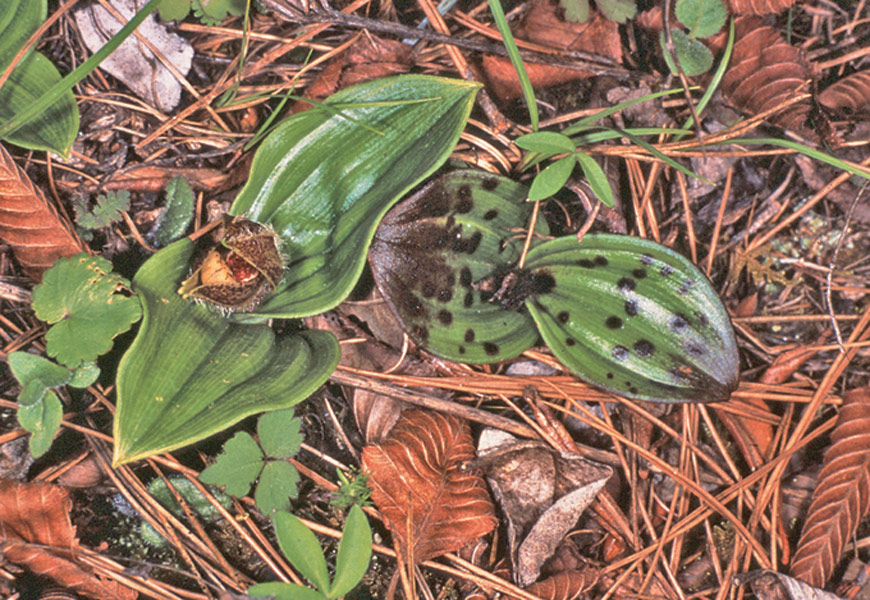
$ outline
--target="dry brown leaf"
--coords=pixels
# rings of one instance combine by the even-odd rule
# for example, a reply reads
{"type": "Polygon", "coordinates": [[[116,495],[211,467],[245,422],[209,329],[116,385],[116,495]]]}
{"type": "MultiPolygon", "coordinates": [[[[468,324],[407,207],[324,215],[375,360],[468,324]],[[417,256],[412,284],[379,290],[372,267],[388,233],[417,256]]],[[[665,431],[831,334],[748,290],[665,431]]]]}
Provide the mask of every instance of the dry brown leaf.
{"type": "MultiPolygon", "coordinates": [[[[803,91],[810,91],[806,84],[812,77],[809,66],[800,50],[788,44],[778,31],[764,24],[760,17],[744,16],[735,20],[736,39],[730,65],[722,80],[722,90],[731,103],[749,113],[756,114],[773,108],[803,91]]],[[[811,109],[810,100],[804,100],[771,117],[771,122],[800,134],[804,137],[814,139],[818,136],[804,125],[811,109]]]]}
{"type": "Polygon", "coordinates": [[[547,600],[573,600],[594,586],[598,582],[599,574],[597,570],[590,568],[582,571],[563,571],[523,589],[528,592],[540,598],[547,600]]]}
{"type": "Polygon", "coordinates": [[[43,271],[52,265],[58,258],[71,256],[87,249],[68,223],[58,213],[39,188],[34,185],[24,171],[14,161],[11,155],[0,144],[0,238],[11,246],[16,258],[29,276],[39,280],[43,271]]]}
{"type": "Polygon", "coordinates": [[[236,179],[234,172],[241,171],[241,179],[234,184],[242,183],[247,176],[247,169],[235,168],[232,173],[228,174],[218,169],[203,168],[191,169],[187,168],[165,167],[143,164],[118,172],[111,177],[101,186],[101,190],[112,190],[123,189],[133,192],[161,192],[173,177],[183,176],[194,190],[206,190],[213,194],[217,189],[228,187],[228,181],[236,179]]]}
{"type": "Polygon", "coordinates": [[[825,455],[823,464],[791,566],[790,571],[793,576],[819,588],[823,587],[834,570],[846,543],[855,533],[858,525],[870,507],[870,386],[845,393],[835,427],[831,435],[831,444],[825,455]]]}
{"type": "MultiPolygon", "coordinates": [[[[554,0],[539,0],[531,8],[513,33],[517,38],[555,49],[591,52],[618,61],[622,60],[621,43],[618,25],[594,11],[590,11],[590,18],[584,23],[567,22],[559,17],[559,4],[554,0]]],[[[503,101],[522,96],[522,91],[515,71],[508,58],[486,54],[481,61],[484,76],[492,92],[503,101]]],[[[590,77],[592,73],[526,61],[525,66],[533,87],[537,89],[590,77]]]]}
{"type": "Polygon", "coordinates": [[[25,567],[35,573],[52,579],[61,585],[96,600],[132,600],[138,597],[134,590],[123,587],[115,581],[100,579],[91,570],[83,568],[75,562],[75,553],[81,550],[70,520],[71,501],[67,492],[58,486],[41,483],[20,483],[9,479],[0,481],[0,553],[7,560],[25,567]]]}
{"type": "Polygon", "coordinates": [[[846,117],[857,115],[870,115],[870,70],[864,70],[852,74],[834,83],[819,94],[817,98],[820,104],[846,117]]]}
{"type": "Polygon", "coordinates": [[[779,13],[789,8],[794,5],[795,0],[728,0],[732,14],[743,15],[755,15],[760,16],[779,13]]]}
{"type": "Polygon", "coordinates": [[[468,424],[455,416],[420,410],[411,410],[404,413],[387,438],[381,444],[365,446],[362,456],[363,469],[370,474],[369,485],[372,490],[372,499],[382,514],[402,553],[408,558],[410,549],[414,563],[460,549],[468,542],[490,532],[497,524],[492,503],[481,476],[460,470],[460,466],[474,458],[474,449],[468,424]]]}
{"type": "MultiPolygon", "coordinates": [[[[359,36],[355,42],[331,60],[307,89],[304,97],[319,101],[341,89],[378,78],[407,73],[410,68],[412,47],[399,41],[381,38],[370,34],[359,36]]],[[[301,101],[293,105],[291,112],[295,113],[314,108],[312,104],[301,101]]]]}

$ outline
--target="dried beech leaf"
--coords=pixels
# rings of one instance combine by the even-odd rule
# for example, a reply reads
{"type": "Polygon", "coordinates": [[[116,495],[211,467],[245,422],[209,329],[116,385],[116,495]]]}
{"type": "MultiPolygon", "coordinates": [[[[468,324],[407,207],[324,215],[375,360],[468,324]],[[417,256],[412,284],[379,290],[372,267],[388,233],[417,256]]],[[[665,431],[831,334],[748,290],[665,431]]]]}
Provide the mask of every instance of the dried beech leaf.
{"type": "MultiPolygon", "coordinates": [[[[533,3],[523,20],[513,33],[517,38],[558,50],[575,50],[595,53],[618,62],[622,59],[620,34],[618,24],[594,10],[586,23],[569,22],[561,18],[561,10],[556,0],[542,0],[533,3]]],[[[484,54],[482,68],[488,85],[496,96],[504,101],[521,96],[522,92],[515,70],[507,58],[484,54]]],[[[535,89],[588,78],[593,73],[552,65],[526,62],[525,66],[532,84],[535,89]]]]}
{"type": "MultiPolygon", "coordinates": [[[[799,93],[801,88],[807,89],[805,83],[812,77],[809,66],[800,50],[788,44],[778,31],[764,24],[762,19],[752,16],[743,16],[735,21],[736,38],[730,65],[722,81],[722,89],[732,104],[749,113],[756,114],[773,108],[799,93]]],[[[782,112],[776,114],[770,119],[773,123],[812,139],[818,137],[804,125],[812,104],[807,100],[792,105],[782,112]]]]}
{"type": "Polygon", "coordinates": [[[467,543],[491,531],[497,524],[492,504],[484,482],[480,476],[460,470],[461,465],[474,458],[474,449],[468,424],[457,417],[419,410],[411,410],[404,413],[387,438],[381,444],[365,446],[361,463],[370,476],[369,485],[372,490],[372,499],[380,511],[405,557],[417,562],[460,549],[467,543]]]}
{"type": "Polygon", "coordinates": [[[53,264],[58,258],[71,256],[87,249],[65,220],[60,217],[56,210],[2,146],[0,146],[0,238],[11,246],[16,258],[27,273],[36,279],[40,279],[42,272],[53,264]]]}
{"type": "Polygon", "coordinates": [[[34,573],[51,578],[59,584],[95,600],[133,600],[138,597],[135,591],[121,586],[115,581],[100,579],[89,569],[81,567],[74,560],[75,552],[80,549],[70,518],[72,503],[67,492],[58,486],[40,483],[21,483],[10,480],[0,480],[0,553],[6,560],[26,567],[34,573]]]}
{"type": "Polygon", "coordinates": [[[834,570],[846,543],[855,533],[858,525],[870,507],[870,386],[853,390],[845,394],[835,427],[831,435],[831,444],[826,452],[823,464],[791,566],[790,571],[793,576],[819,588],[823,587],[834,570]]]}
{"type": "Polygon", "coordinates": [[[592,588],[598,582],[598,571],[591,569],[580,571],[564,571],[526,587],[524,591],[546,600],[571,600],[579,597],[586,591],[592,588]]]}
{"type": "Polygon", "coordinates": [[[514,578],[519,585],[526,586],[537,580],[544,562],[551,556],[586,508],[594,499],[612,473],[611,467],[590,462],[575,454],[555,451],[542,442],[532,441],[519,442],[509,434],[487,428],[481,435],[478,451],[479,459],[492,489],[507,518],[508,541],[514,566],[514,578]]]}
{"type": "Polygon", "coordinates": [[[761,16],[771,14],[779,13],[791,7],[795,4],[795,0],[728,0],[732,14],[741,15],[756,15],[761,16]]]}
{"type": "Polygon", "coordinates": [[[767,569],[760,569],[735,576],[734,581],[735,585],[743,585],[749,583],[755,596],[760,600],[843,600],[838,596],[834,594],[811,586],[795,578],[767,569]]]}
{"type": "Polygon", "coordinates": [[[834,83],[819,94],[817,99],[820,104],[846,117],[857,115],[870,115],[870,70],[864,70],[852,74],[834,83]]]}

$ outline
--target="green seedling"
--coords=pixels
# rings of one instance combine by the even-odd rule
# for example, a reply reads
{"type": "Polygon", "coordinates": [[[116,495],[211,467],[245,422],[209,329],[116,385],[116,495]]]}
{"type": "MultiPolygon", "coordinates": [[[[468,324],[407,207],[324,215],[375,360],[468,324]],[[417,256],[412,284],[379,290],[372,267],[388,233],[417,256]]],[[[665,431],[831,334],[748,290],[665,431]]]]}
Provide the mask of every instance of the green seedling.
{"type": "MultiPolygon", "coordinates": [[[[695,76],[706,72],[712,67],[713,61],[712,53],[699,39],[714,35],[721,30],[727,17],[727,10],[722,0],[678,0],[675,8],[677,19],[689,30],[674,29],[670,31],[676,57],[680,67],[686,76],[695,76]]],[[[664,52],[664,58],[670,70],[676,75],[679,71],[673,57],[666,47],[666,41],[664,31],[659,38],[664,52]]]]}
{"type": "Polygon", "coordinates": [[[369,476],[365,473],[361,473],[355,468],[351,468],[349,478],[341,469],[336,469],[337,476],[339,480],[339,489],[335,494],[331,501],[332,506],[340,510],[344,510],[351,506],[356,505],[362,507],[371,506],[371,491],[368,485],[369,476]]]}
{"type": "Polygon", "coordinates": [[[107,227],[122,220],[124,211],[130,210],[130,193],[126,190],[117,190],[98,195],[94,206],[90,207],[88,202],[81,196],[75,198],[73,205],[76,224],[82,229],[90,231],[107,227]]]}
{"type": "Polygon", "coordinates": [[[330,600],[340,598],[354,589],[367,571],[372,551],[372,535],[368,522],[361,508],[355,505],[350,509],[337,552],[334,577],[330,580],[326,561],[321,547],[314,534],[295,516],[286,512],[279,512],[274,516],[273,521],[281,550],[290,562],[316,589],[312,589],[301,585],[275,582],[259,584],[247,590],[252,597],[271,597],[277,600],[330,600]]]}
{"type": "Polygon", "coordinates": [[[236,496],[247,495],[255,481],[259,480],[254,496],[257,507],[265,514],[290,508],[289,500],[297,497],[299,476],[295,467],[286,460],[298,452],[302,439],[300,432],[301,421],[295,417],[292,409],[263,414],[258,420],[257,429],[259,443],[247,433],[239,432],[224,445],[224,451],[215,462],[201,473],[200,480],[205,483],[224,487],[227,493],[236,496]]]}

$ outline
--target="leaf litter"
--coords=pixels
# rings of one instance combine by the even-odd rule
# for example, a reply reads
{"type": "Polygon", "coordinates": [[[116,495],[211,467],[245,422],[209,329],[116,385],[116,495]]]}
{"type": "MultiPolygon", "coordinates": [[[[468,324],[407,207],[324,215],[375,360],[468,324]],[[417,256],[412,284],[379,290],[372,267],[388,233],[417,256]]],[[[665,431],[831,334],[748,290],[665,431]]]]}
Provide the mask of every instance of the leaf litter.
{"type": "MultiPolygon", "coordinates": [[[[731,577],[757,567],[772,567],[784,573],[805,561],[796,541],[810,518],[810,494],[792,481],[814,479],[824,453],[845,427],[862,421],[848,416],[867,383],[867,221],[857,185],[814,161],[801,161],[779,151],[730,149],[714,190],[688,198],[672,170],[651,165],[638,145],[593,143],[589,153],[606,160],[620,185],[616,208],[633,234],[659,239],[704,267],[732,314],[740,300],[756,293],[757,307],[733,319],[741,347],[741,383],[729,402],[705,407],[688,404],[660,412],[643,403],[616,399],[560,371],[554,375],[510,376],[504,373],[510,361],[475,367],[419,355],[428,369],[404,375],[383,366],[416,353],[392,339],[390,360],[347,365],[348,372],[377,384],[381,392],[436,390],[454,398],[431,406],[461,408],[471,424],[467,437],[476,441],[483,413],[509,417],[550,444],[534,452],[559,455],[558,433],[547,430],[522,399],[528,384],[565,423],[580,420],[593,428],[570,433],[583,456],[594,455],[616,471],[598,498],[569,530],[567,546],[597,564],[596,595],[724,598],[731,593],[731,577]],[[840,327],[844,353],[828,330],[832,312],[840,327]],[[725,535],[727,517],[745,525],[747,531],[725,535]],[[846,240],[834,263],[833,250],[839,235],[846,240]],[[858,206],[850,223],[845,218],[857,197],[858,206]],[[758,261],[740,259],[755,251],[758,261]]],[[[501,60],[497,78],[513,79],[482,4],[457,8],[433,29],[452,33],[456,46],[432,38],[399,47],[386,27],[398,24],[410,39],[425,38],[430,30],[416,30],[429,1],[412,6],[384,6],[380,14],[355,6],[356,21],[332,13],[289,19],[276,2],[262,2],[273,13],[253,13],[248,33],[237,18],[211,29],[191,17],[169,28],[193,43],[198,72],[187,77],[201,97],[182,96],[182,117],[171,122],[140,105],[131,109],[105,100],[104,94],[121,84],[93,76],[86,81],[80,103],[100,107],[124,120],[119,129],[83,122],[105,137],[80,139],[68,170],[25,161],[19,152],[9,159],[9,182],[30,194],[58,254],[30,258],[29,251],[41,251],[36,232],[14,239],[21,229],[3,212],[4,236],[22,267],[34,272],[83,249],[68,220],[74,195],[106,193],[122,173],[98,167],[119,159],[139,176],[130,209],[134,224],[157,206],[159,186],[184,168],[197,189],[227,182],[227,169],[244,168],[237,136],[248,118],[260,125],[269,112],[265,91],[284,94],[299,74],[299,92],[308,89],[312,70],[341,82],[390,74],[407,67],[457,77],[464,57],[476,70],[501,60]],[[281,62],[300,48],[322,52],[324,69],[303,69],[303,62],[281,62]],[[205,104],[225,93],[236,95],[216,119],[205,104]],[[233,60],[244,43],[248,53],[241,81],[233,60]],[[480,51],[462,45],[464,38],[492,44],[480,51]],[[366,28],[353,51],[336,51],[366,28]],[[61,209],[43,195],[56,188],[61,209]],[[25,181],[22,166],[38,184],[25,181]]],[[[722,87],[727,100],[712,111],[728,137],[735,108],[749,117],[776,107],[779,95],[819,90],[817,103],[833,112],[817,117],[811,97],[771,115],[769,120],[807,138],[831,139],[818,124],[828,120],[848,144],[833,151],[846,160],[867,165],[866,79],[853,53],[867,27],[857,12],[813,4],[794,7],[794,27],[804,44],[788,39],[782,11],[794,4],[784,0],[730,1],[731,13],[777,14],[776,21],[740,17],[734,57],[722,87]],[[744,74],[736,65],[755,64],[744,74]],[[768,43],[752,42],[751,31],[768,43]]],[[[607,106],[611,83],[587,64],[551,65],[554,49],[598,54],[602,72],[623,56],[622,69],[643,74],[635,81],[662,83],[666,72],[655,52],[655,35],[597,18],[611,42],[590,41],[576,24],[564,24],[554,2],[529,2],[514,32],[529,58],[541,59],[549,78],[532,77],[549,125],[585,116],[592,107],[607,106]],[[535,19],[560,39],[552,45],[528,31],[535,19]]],[[[354,403],[333,386],[302,410],[306,444],[297,460],[304,479],[295,508],[321,536],[336,538],[340,529],[323,498],[333,485],[334,461],[350,463],[364,444],[353,421],[354,403]]],[[[522,106],[493,86],[496,105],[480,113],[452,157],[502,174],[519,161],[507,140],[519,134],[510,122],[526,122],[522,106]]],[[[512,555],[506,537],[510,518],[499,510],[483,521],[499,530],[488,555],[469,564],[450,556],[437,562],[411,552],[434,592],[441,593],[452,581],[473,582],[481,589],[528,597],[510,583],[516,570],[499,571],[491,558],[512,555]]],[[[5,351],[32,346],[39,323],[14,289],[28,288],[14,262],[3,261],[3,287],[5,351]]],[[[213,545],[214,530],[169,519],[170,530],[191,532],[195,554],[212,558],[204,569],[229,576],[239,594],[256,579],[244,557],[227,560],[213,545]]],[[[866,563],[862,501],[838,512],[836,502],[813,501],[829,513],[810,541],[821,544],[847,540],[855,527],[859,558],[866,563]]],[[[574,233],[589,214],[581,194],[561,194],[542,211],[558,234],[574,233]]],[[[126,220],[100,226],[125,243],[103,250],[118,263],[144,252],[126,220]]],[[[382,596],[396,569],[389,548],[382,545],[369,590],[382,596]]],[[[226,526],[253,556],[269,557],[269,544],[230,517],[226,526]]],[[[584,585],[545,591],[544,581],[577,581],[578,568],[551,575],[526,590],[545,598],[567,598],[584,585]]],[[[343,339],[383,342],[372,317],[355,312],[354,333],[343,339]]],[[[645,111],[674,124],[687,117],[683,99],[645,111]]],[[[132,495],[146,475],[120,469],[112,484],[132,495]]],[[[401,540],[408,525],[399,512],[381,532],[383,541],[401,540]]],[[[829,550],[817,586],[829,577],[840,551],[829,550]]],[[[464,422],[438,412],[420,417],[466,429],[464,422]]],[[[206,464],[188,459],[167,466],[194,474],[206,464]]],[[[562,369],[542,347],[535,347],[525,355],[562,369]]],[[[148,596],[171,597],[172,585],[149,583],[148,596]]],[[[81,40],[64,36],[56,50],[81,51],[81,40]]],[[[674,144],[662,150],[679,159],[696,151],[674,144]]],[[[854,443],[846,453],[859,470],[865,462],[854,443]]],[[[375,438],[405,435],[377,424],[375,438]]],[[[594,218],[597,231],[608,227],[604,211],[594,218]]],[[[76,423],[93,440],[97,424],[76,423]]],[[[52,458],[60,467],[73,463],[73,454],[52,458]]],[[[232,194],[205,199],[227,206],[232,194]]],[[[616,116],[617,127],[632,126],[630,117],[616,116]]],[[[766,135],[787,135],[758,123],[766,135]]],[[[136,501],[154,507],[154,501],[141,493],[136,501]]],[[[824,497],[830,483],[820,483],[816,495],[824,497]]],[[[182,556],[192,548],[175,538],[182,556]]],[[[107,390],[101,386],[88,393],[97,398],[107,390]]],[[[192,562],[180,568],[194,574],[192,562]]]]}

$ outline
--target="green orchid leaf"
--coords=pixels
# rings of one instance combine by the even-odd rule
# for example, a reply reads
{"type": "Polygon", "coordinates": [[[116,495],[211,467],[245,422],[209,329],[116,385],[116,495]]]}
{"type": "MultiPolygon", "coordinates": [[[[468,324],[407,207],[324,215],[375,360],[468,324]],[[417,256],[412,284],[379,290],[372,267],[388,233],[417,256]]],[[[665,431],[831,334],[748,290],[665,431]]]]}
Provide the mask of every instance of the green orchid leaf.
{"type": "Polygon", "coordinates": [[[337,364],[340,352],[335,338],[327,332],[312,331],[293,336],[276,337],[271,329],[263,325],[251,326],[233,323],[207,307],[182,299],[177,293],[180,281],[187,275],[193,247],[189,240],[183,239],[156,253],[140,269],[133,281],[133,288],[143,301],[143,319],[136,338],[119,365],[117,380],[117,410],[114,425],[115,448],[113,462],[118,465],[191,444],[224,429],[253,413],[288,408],[303,400],[326,380],[337,364]]]}
{"type": "Polygon", "coordinates": [[[269,598],[273,600],[325,600],[326,596],[322,593],[311,588],[302,585],[276,582],[270,582],[255,585],[248,589],[248,595],[257,598],[269,598]]]}
{"type": "Polygon", "coordinates": [[[239,497],[247,495],[251,486],[260,474],[264,466],[264,455],[256,441],[247,432],[238,432],[224,444],[223,453],[217,457],[216,462],[203,470],[199,477],[200,481],[207,484],[223,487],[228,494],[239,497]]]}
{"type": "Polygon", "coordinates": [[[248,180],[229,212],[271,226],[283,240],[282,252],[288,257],[286,275],[273,294],[249,314],[235,313],[234,320],[299,317],[320,313],[337,305],[348,295],[363,270],[366,252],[379,220],[400,197],[439,167],[450,155],[467,120],[479,84],[420,75],[406,75],[372,81],[342,90],[316,107],[286,119],[266,139],[256,153],[248,180]]]}
{"type": "MultiPolygon", "coordinates": [[[[79,116],[76,102],[72,91],[67,91],[45,111],[29,121],[18,130],[2,139],[28,149],[51,151],[63,156],[67,155],[78,132],[79,116]]],[[[49,59],[37,52],[30,51],[18,64],[0,91],[0,122],[7,121],[30,105],[45,91],[61,80],[61,76],[49,59]]],[[[0,71],[5,70],[28,39],[35,32],[45,19],[47,11],[47,0],[5,0],[0,18],[0,71]]]]}
{"type": "Polygon", "coordinates": [[[368,568],[372,552],[372,536],[370,527],[363,511],[359,506],[354,505],[350,509],[337,552],[335,573],[328,598],[339,598],[350,592],[359,582],[365,574],[368,568]]]}
{"type": "MultiPolygon", "coordinates": [[[[516,356],[536,342],[537,333],[530,316],[489,301],[499,289],[487,284],[489,279],[508,272],[519,258],[533,205],[526,202],[527,188],[508,179],[475,171],[462,170],[442,175],[389,212],[376,232],[369,259],[376,285],[404,330],[415,343],[433,353],[452,360],[476,363],[493,362],[516,356]]],[[[536,232],[542,235],[549,233],[543,220],[539,218],[536,232]]]]}
{"type": "Polygon", "coordinates": [[[590,156],[581,152],[575,154],[577,162],[580,166],[591,188],[599,200],[608,207],[614,207],[614,199],[613,192],[606,174],[599,164],[590,156]]]}
{"type": "Polygon", "coordinates": [[[121,295],[116,293],[130,286],[126,280],[111,271],[111,263],[99,257],[92,257],[82,253],[69,258],[61,258],[44,274],[42,283],[33,290],[33,308],[39,318],[53,325],[46,334],[46,353],[66,366],[75,367],[84,362],[92,361],[112,348],[113,338],[129,329],[142,315],[138,298],[121,295]]]}
{"type": "Polygon", "coordinates": [[[58,387],[67,384],[73,378],[73,374],[70,370],[55,363],[41,356],[19,351],[10,353],[7,358],[8,363],[13,375],[23,388],[18,398],[20,405],[30,405],[42,401],[49,389],[58,387]]]}
{"type": "Polygon", "coordinates": [[[271,460],[266,462],[260,477],[254,497],[257,508],[264,514],[268,515],[278,511],[287,511],[290,507],[290,498],[297,498],[298,492],[299,474],[295,467],[288,462],[281,460],[271,460]]]}
{"type": "Polygon", "coordinates": [[[21,405],[17,413],[18,422],[25,429],[31,433],[31,437],[29,441],[29,449],[32,456],[36,458],[46,453],[51,447],[54,436],[60,427],[62,421],[63,409],[61,402],[53,391],[48,391],[41,400],[29,405],[21,405]]]}
{"type": "Polygon", "coordinates": [[[322,549],[313,532],[295,516],[286,512],[278,512],[272,517],[281,550],[293,566],[307,579],[325,595],[329,589],[330,584],[327,566],[322,549]]]}
{"type": "Polygon", "coordinates": [[[265,454],[272,458],[287,458],[295,455],[298,451],[303,440],[301,433],[301,419],[295,417],[293,408],[264,414],[258,421],[257,430],[259,440],[265,454]]]}
{"type": "Polygon", "coordinates": [[[529,252],[524,270],[519,277],[533,291],[524,301],[548,347],[564,365],[591,383],[618,394],[644,400],[708,402],[726,400],[737,386],[739,365],[736,343],[729,316],[708,280],[690,261],[676,252],[648,240],[608,234],[588,234],[580,244],[574,237],[561,238],[538,245],[529,252]]]}
{"type": "Polygon", "coordinates": [[[567,182],[575,166],[575,158],[573,154],[564,157],[550,164],[537,175],[534,179],[529,190],[529,201],[535,201],[543,200],[552,196],[562,189],[567,182]]]}

